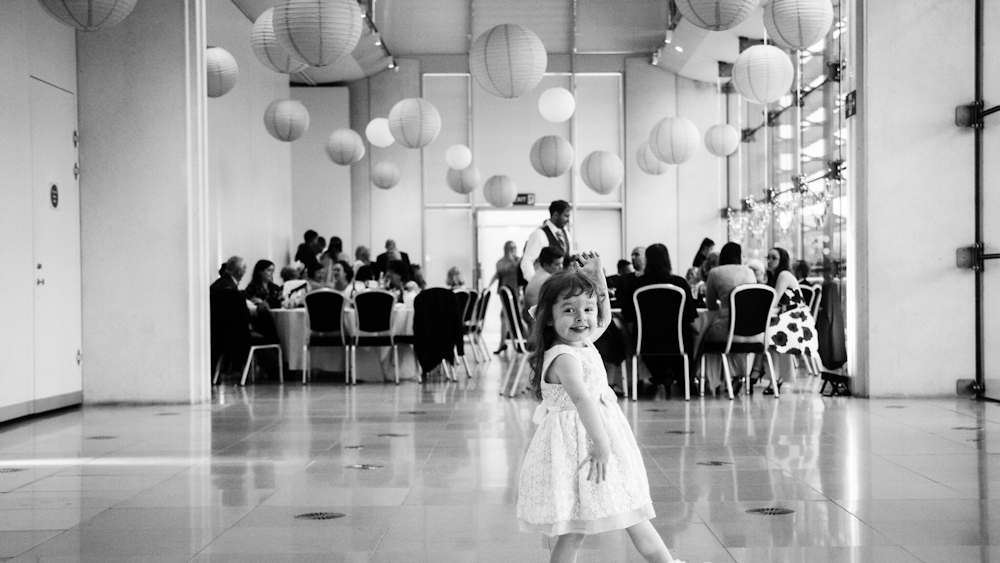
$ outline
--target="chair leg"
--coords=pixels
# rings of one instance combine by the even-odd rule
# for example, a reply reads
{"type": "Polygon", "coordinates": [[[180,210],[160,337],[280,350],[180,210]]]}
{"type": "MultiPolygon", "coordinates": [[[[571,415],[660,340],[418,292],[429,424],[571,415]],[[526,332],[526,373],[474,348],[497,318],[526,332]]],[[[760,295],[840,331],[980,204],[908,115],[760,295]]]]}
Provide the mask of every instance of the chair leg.
{"type": "Polygon", "coordinates": [[[637,356],[634,355],[632,358],[632,401],[636,403],[638,396],[637,392],[638,388],[637,384],[638,380],[638,363],[637,356]]]}
{"type": "Polygon", "coordinates": [[[622,385],[623,395],[626,400],[629,398],[629,388],[628,381],[627,360],[623,360],[620,365],[621,375],[621,381],[622,385]]]}
{"type": "Polygon", "coordinates": [[[690,382],[691,384],[690,372],[689,357],[685,354],[681,357],[683,357],[684,366],[685,388],[685,400],[688,401],[690,400],[690,382]]]}
{"type": "Polygon", "coordinates": [[[357,380],[357,362],[356,357],[357,345],[351,347],[351,384],[356,386],[357,380]]]}
{"type": "MultiPolygon", "coordinates": [[[[480,363],[480,351],[477,346],[474,339],[474,333],[469,332],[465,335],[468,339],[474,358],[475,363],[480,363]]],[[[465,338],[463,338],[463,347],[464,343],[465,338]]]]}
{"type": "Polygon", "coordinates": [[[502,396],[507,386],[507,384],[513,371],[515,363],[514,361],[510,361],[508,367],[502,380],[499,394],[502,396]]]}
{"type": "Polygon", "coordinates": [[[528,354],[521,354],[518,363],[518,368],[512,385],[508,396],[513,399],[515,393],[518,389],[518,385],[525,365],[527,362],[528,354]]]}
{"type": "Polygon", "coordinates": [[[468,378],[472,378],[472,373],[469,366],[468,360],[466,355],[462,355],[462,359],[467,375],[468,378]]]}
{"type": "Polygon", "coordinates": [[[722,361],[723,375],[725,380],[729,399],[734,401],[734,395],[731,378],[728,360],[728,356],[725,354],[721,354],[722,361]]]}
{"type": "Polygon", "coordinates": [[[779,391],[780,379],[774,367],[772,360],[771,354],[765,351],[765,357],[767,364],[768,368],[771,373],[771,381],[775,399],[779,398],[779,391]]]}
{"type": "Polygon", "coordinates": [[[392,346],[393,356],[394,374],[395,384],[399,385],[400,381],[399,377],[398,354],[398,346],[394,345],[392,346]]]}
{"type": "Polygon", "coordinates": [[[248,355],[247,360],[245,363],[241,379],[240,386],[245,386],[246,381],[251,367],[253,363],[254,353],[257,349],[255,346],[251,346],[248,355]]]}
{"type": "Polygon", "coordinates": [[[309,363],[310,355],[310,351],[308,346],[303,346],[302,384],[305,385],[308,383],[307,378],[310,368],[309,363]]]}
{"type": "Polygon", "coordinates": [[[280,345],[276,347],[278,354],[279,379],[279,381],[282,385],[284,381],[283,374],[283,354],[280,345]]]}
{"type": "Polygon", "coordinates": [[[704,397],[705,391],[705,384],[707,372],[706,371],[706,356],[704,353],[701,357],[700,366],[700,374],[699,378],[700,388],[700,397],[704,397]]]}
{"type": "Polygon", "coordinates": [[[351,381],[351,369],[350,354],[351,346],[344,346],[344,358],[345,380],[345,386],[350,385],[351,381]]]}
{"type": "Polygon", "coordinates": [[[212,386],[217,385],[224,359],[224,355],[220,354],[216,364],[214,372],[212,382],[212,386]]]}

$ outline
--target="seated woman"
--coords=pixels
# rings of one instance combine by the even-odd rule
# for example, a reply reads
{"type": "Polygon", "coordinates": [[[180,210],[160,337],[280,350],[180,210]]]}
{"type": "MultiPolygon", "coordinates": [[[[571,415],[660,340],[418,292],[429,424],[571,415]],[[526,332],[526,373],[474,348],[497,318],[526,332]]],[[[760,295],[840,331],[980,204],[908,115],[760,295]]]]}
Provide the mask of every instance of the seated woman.
{"type": "Polygon", "coordinates": [[[349,264],[345,260],[340,260],[331,264],[329,279],[327,283],[328,286],[338,291],[346,291],[350,287],[350,283],[353,277],[353,273],[349,264]]]}
{"type": "Polygon", "coordinates": [[[807,286],[812,287],[814,284],[807,279],[811,271],[810,265],[805,260],[800,260],[795,263],[793,270],[793,273],[800,286],[807,286]]]}
{"type": "Polygon", "coordinates": [[[457,266],[454,266],[448,270],[446,280],[446,285],[448,288],[453,290],[458,289],[464,289],[465,283],[461,271],[457,266]]]}
{"type": "MultiPolygon", "coordinates": [[[[773,281],[770,285],[775,288],[779,299],[777,306],[777,315],[771,317],[766,340],[770,351],[785,354],[804,356],[808,359],[818,357],[818,341],[815,323],[808,306],[803,299],[800,290],[800,285],[789,268],[789,254],[784,248],[774,247],[769,250],[767,255],[769,276],[773,281]]],[[[754,371],[763,370],[762,356],[755,364],[754,371]]],[[[773,394],[773,387],[764,390],[764,394],[773,394]]],[[[782,382],[780,376],[777,383],[779,392],[782,382]]]]}
{"type": "Polygon", "coordinates": [[[250,282],[244,290],[244,294],[247,299],[259,306],[263,304],[267,307],[273,309],[280,308],[282,304],[282,288],[273,282],[273,276],[275,269],[274,263],[268,260],[259,260],[255,265],[250,282]]]}
{"type": "Polygon", "coordinates": [[[709,274],[712,269],[718,266],[719,262],[719,255],[712,251],[706,258],[700,267],[700,279],[698,283],[692,287],[693,293],[695,297],[696,306],[700,308],[706,308],[706,283],[709,274]]]}
{"type": "Polygon", "coordinates": [[[318,262],[314,264],[307,265],[306,270],[306,279],[308,286],[308,291],[312,291],[323,288],[328,288],[331,286],[326,282],[327,274],[327,269],[318,262]]]}
{"type": "MultiPolygon", "coordinates": [[[[706,328],[702,338],[703,342],[726,342],[729,334],[730,316],[730,295],[733,289],[741,285],[757,283],[753,272],[742,264],[742,247],[738,244],[730,242],[724,245],[719,255],[719,265],[713,268],[708,275],[706,282],[706,306],[711,311],[718,311],[714,318],[706,328]]],[[[734,336],[734,342],[760,342],[765,337],[763,333],[758,336],[744,337],[734,336]]],[[[715,389],[720,383],[717,373],[702,374],[708,377],[710,388],[715,389]]],[[[742,379],[738,377],[733,390],[738,392],[742,379]]],[[[742,356],[737,356],[733,359],[742,362],[742,356]]],[[[743,373],[743,365],[735,372],[743,373]]]]}

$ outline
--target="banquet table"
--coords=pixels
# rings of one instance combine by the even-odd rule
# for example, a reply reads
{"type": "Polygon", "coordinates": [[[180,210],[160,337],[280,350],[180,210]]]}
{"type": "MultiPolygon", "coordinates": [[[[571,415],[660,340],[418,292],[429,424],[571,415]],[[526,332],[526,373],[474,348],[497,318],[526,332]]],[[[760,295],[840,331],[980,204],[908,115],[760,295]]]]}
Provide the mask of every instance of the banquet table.
{"type": "MultiPolygon", "coordinates": [[[[287,361],[289,370],[299,370],[303,369],[304,347],[310,331],[308,314],[305,308],[273,309],[271,313],[276,326],[283,354],[287,361]]],[[[376,348],[359,348],[357,352],[358,369],[357,374],[359,380],[372,381],[379,381],[392,378],[391,351],[387,348],[380,350],[376,348]],[[385,360],[389,360],[387,366],[385,360]]],[[[311,366],[315,369],[344,373],[344,347],[316,347],[311,349],[311,366]]],[[[413,307],[398,303],[393,310],[391,332],[395,335],[413,335],[413,307]]],[[[416,378],[417,373],[411,347],[407,345],[398,345],[400,378],[416,378]]],[[[354,308],[349,307],[344,309],[344,324],[347,335],[353,337],[357,324],[357,314],[354,308]]]]}

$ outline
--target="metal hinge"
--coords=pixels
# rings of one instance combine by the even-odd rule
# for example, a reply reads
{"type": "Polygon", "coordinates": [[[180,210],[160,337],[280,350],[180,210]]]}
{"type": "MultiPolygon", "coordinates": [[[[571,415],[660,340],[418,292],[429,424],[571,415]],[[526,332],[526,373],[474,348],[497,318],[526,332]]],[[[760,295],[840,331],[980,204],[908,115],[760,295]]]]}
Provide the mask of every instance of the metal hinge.
{"type": "Polygon", "coordinates": [[[82,361],[82,351],[78,349],[78,351],[76,357],[77,364],[80,365],[82,361]]]}
{"type": "Polygon", "coordinates": [[[79,179],[80,169],[79,164],[75,162],[74,167],[74,177],[75,179],[79,179]]]}
{"type": "Polygon", "coordinates": [[[79,136],[78,131],[74,131],[73,134],[73,141],[74,147],[78,147],[79,145],[79,136]]]}
{"type": "Polygon", "coordinates": [[[964,269],[971,269],[974,271],[984,271],[985,260],[996,259],[1000,259],[1000,253],[985,253],[985,245],[982,243],[976,243],[968,247],[963,247],[956,250],[956,267],[964,269]]]}

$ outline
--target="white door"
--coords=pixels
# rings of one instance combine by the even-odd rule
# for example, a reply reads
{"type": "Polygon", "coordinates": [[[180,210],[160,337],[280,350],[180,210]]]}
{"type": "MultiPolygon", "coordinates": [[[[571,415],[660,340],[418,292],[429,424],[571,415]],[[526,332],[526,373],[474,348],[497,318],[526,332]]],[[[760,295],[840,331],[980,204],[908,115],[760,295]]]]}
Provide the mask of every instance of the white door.
{"type": "Polygon", "coordinates": [[[76,127],[76,100],[73,94],[38,80],[31,80],[31,151],[33,194],[33,245],[35,273],[34,318],[35,373],[34,398],[38,401],[82,391],[81,359],[81,310],[80,213],[79,190],[74,168],[77,162],[77,153],[74,138],[76,127]]]}

